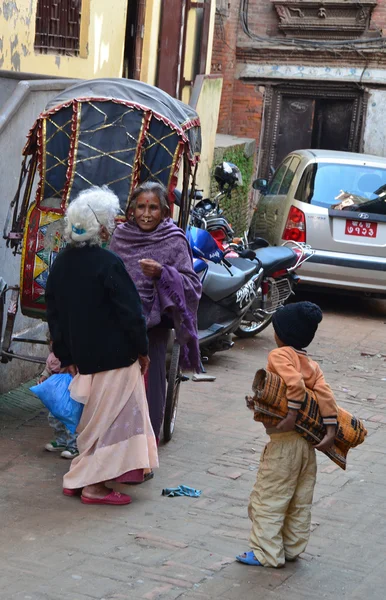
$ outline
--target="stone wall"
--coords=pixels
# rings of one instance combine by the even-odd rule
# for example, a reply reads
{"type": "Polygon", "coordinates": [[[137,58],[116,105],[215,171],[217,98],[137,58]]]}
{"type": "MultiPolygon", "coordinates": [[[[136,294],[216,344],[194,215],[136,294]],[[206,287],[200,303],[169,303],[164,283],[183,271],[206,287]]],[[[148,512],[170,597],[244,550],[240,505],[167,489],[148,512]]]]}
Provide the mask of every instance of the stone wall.
{"type": "MultiPolygon", "coordinates": [[[[254,139],[243,138],[229,135],[219,134],[216,137],[213,165],[213,170],[217,164],[223,161],[232,162],[238,166],[241,172],[243,179],[243,185],[233,190],[231,198],[226,198],[221,201],[220,205],[223,209],[225,215],[231,223],[236,235],[241,236],[248,229],[252,211],[252,201],[254,193],[251,185],[254,178],[256,159],[256,144],[254,139]]],[[[211,197],[218,193],[218,185],[212,176],[211,197]]]]}

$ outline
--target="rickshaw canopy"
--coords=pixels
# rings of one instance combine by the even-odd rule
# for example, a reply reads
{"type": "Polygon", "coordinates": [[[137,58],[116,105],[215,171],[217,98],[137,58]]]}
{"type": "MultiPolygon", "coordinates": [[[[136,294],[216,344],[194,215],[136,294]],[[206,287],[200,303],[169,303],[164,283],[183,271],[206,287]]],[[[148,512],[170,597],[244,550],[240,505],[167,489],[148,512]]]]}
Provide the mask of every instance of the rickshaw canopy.
{"type": "Polygon", "coordinates": [[[4,236],[16,253],[22,239],[21,290],[20,303],[23,314],[33,317],[45,318],[45,287],[50,268],[57,254],[65,244],[63,233],[63,219],[66,208],[79,192],[91,186],[107,185],[119,198],[121,208],[124,212],[132,192],[137,185],[148,180],[160,182],[168,189],[170,199],[177,182],[177,174],[182,161],[184,165],[183,198],[179,215],[179,224],[185,228],[189,217],[190,203],[188,187],[194,188],[195,169],[201,149],[200,120],[195,110],[157,88],[138,81],[122,79],[100,79],[80,82],[70,87],[51,100],[30,131],[24,151],[24,160],[17,193],[11,204],[13,212],[12,230],[4,236]],[[35,198],[31,199],[36,169],[39,175],[35,198]],[[24,185],[23,201],[19,203],[20,192],[24,185]]]}
{"type": "Polygon", "coordinates": [[[161,90],[142,82],[124,79],[99,79],[80,82],[67,89],[51,100],[30,131],[24,151],[25,155],[37,153],[37,166],[40,177],[36,203],[43,208],[62,209],[82,190],[92,185],[108,185],[119,197],[122,210],[124,209],[132,191],[139,183],[150,179],[164,184],[170,192],[174,189],[181,158],[184,152],[192,166],[196,163],[201,150],[200,120],[196,112],[189,106],[173,98],[161,90]]]}

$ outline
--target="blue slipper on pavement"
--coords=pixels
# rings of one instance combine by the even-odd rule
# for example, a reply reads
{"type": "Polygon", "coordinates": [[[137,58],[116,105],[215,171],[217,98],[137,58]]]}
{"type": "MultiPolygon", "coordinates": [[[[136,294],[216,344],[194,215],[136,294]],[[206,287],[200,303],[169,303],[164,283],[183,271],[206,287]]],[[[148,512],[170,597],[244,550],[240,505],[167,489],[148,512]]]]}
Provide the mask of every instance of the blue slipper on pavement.
{"type": "Polygon", "coordinates": [[[250,565],[253,566],[263,566],[256,558],[253,551],[248,551],[250,552],[246,552],[243,554],[236,556],[236,560],[244,564],[250,565]]]}

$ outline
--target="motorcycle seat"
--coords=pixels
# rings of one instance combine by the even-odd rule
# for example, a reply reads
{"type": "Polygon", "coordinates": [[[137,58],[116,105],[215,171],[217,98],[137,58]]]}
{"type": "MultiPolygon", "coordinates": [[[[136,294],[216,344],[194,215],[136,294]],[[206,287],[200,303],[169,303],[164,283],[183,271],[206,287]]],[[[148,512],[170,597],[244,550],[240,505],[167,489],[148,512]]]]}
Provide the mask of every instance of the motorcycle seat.
{"type": "Polygon", "coordinates": [[[232,258],[231,257],[226,259],[233,265],[242,271],[243,271],[246,277],[246,280],[259,270],[259,264],[248,259],[238,257],[232,258]]]}
{"type": "Polygon", "coordinates": [[[250,261],[245,261],[250,263],[254,266],[251,275],[233,265],[231,269],[233,276],[230,275],[226,267],[222,264],[208,263],[208,268],[204,282],[204,293],[215,302],[217,302],[227,297],[236,292],[249,280],[252,273],[257,272],[258,268],[257,264],[253,265],[250,261]]]}
{"type": "Polygon", "coordinates": [[[261,248],[255,251],[256,253],[256,257],[261,263],[263,267],[265,276],[271,275],[277,271],[289,268],[294,266],[298,258],[296,253],[291,249],[287,247],[275,246],[273,247],[261,248]]]}

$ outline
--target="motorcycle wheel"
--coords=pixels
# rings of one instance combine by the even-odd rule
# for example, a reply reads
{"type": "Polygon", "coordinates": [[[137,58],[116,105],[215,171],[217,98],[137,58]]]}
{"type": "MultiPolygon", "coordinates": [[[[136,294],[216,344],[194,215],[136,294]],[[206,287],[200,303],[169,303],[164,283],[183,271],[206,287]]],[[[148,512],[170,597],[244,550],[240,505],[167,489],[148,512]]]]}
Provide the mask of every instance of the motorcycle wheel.
{"type": "Polygon", "coordinates": [[[167,375],[167,385],[163,431],[163,438],[165,443],[169,442],[173,435],[176,419],[179,394],[182,375],[179,365],[180,349],[180,345],[175,341],[173,345],[169,369],[167,375]]]}
{"type": "Polygon", "coordinates": [[[260,333],[269,326],[272,320],[272,315],[270,315],[261,321],[242,321],[238,328],[233,333],[238,337],[244,339],[251,338],[260,333]]]}

